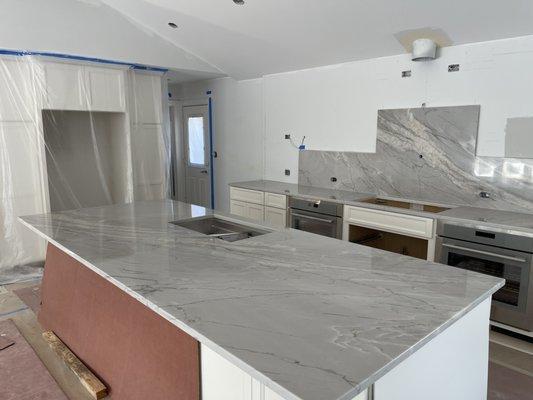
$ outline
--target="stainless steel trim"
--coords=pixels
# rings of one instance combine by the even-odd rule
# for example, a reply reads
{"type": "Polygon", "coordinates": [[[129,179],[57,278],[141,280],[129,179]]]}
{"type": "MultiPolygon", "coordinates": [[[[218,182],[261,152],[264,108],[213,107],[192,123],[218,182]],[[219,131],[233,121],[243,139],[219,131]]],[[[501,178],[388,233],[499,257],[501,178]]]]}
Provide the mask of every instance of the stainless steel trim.
{"type": "Polygon", "coordinates": [[[467,251],[474,253],[481,254],[493,257],[522,263],[526,263],[527,261],[526,259],[517,257],[513,257],[494,253],[480,250],[472,249],[472,248],[442,243],[442,247],[452,248],[453,249],[467,251]]]}
{"type": "Polygon", "coordinates": [[[322,222],[332,223],[336,222],[335,220],[327,219],[320,218],[306,215],[301,214],[293,212],[292,211],[291,215],[294,216],[307,219],[314,220],[322,222]]]}

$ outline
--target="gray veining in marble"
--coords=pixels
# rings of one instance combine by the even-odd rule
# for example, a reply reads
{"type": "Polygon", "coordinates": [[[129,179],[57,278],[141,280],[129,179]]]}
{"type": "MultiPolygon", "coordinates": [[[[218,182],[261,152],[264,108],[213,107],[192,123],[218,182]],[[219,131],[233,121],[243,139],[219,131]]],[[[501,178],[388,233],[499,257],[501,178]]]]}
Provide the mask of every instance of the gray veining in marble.
{"type": "MultiPolygon", "coordinates": [[[[501,279],[369,248],[292,229],[284,229],[231,244],[167,223],[214,212],[200,207],[168,200],[101,207],[42,215],[22,217],[23,223],[143,303],[289,400],[344,400],[351,399],[502,286],[501,279]]],[[[218,217],[229,218],[217,212],[218,217]]]]}
{"type": "Polygon", "coordinates": [[[533,211],[533,160],[477,157],[475,152],[479,115],[479,106],[379,110],[376,153],[362,153],[307,151],[300,152],[299,165],[299,184],[369,193],[447,204],[462,205],[516,211],[533,211]],[[484,199],[478,195],[483,191],[490,193],[491,199],[484,199]],[[337,182],[329,181],[335,175],[337,182]]]}

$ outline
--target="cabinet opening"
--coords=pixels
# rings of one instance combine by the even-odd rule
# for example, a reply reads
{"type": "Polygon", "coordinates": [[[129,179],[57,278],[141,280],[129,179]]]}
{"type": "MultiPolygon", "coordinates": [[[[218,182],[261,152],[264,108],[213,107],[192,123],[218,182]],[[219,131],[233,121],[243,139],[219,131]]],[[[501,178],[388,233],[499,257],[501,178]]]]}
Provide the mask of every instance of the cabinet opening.
{"type": "Polygon", "coordinates": [[[127,202],[131,196],[131,158],[129,150],[128,132],[125,113],[49,110],[42,110],[43,126],[46,154],[46,163],[51,211],[59,211],[127,202]]]}
{"type": "Polygon", "coordinates": [[[428,245],[428,240],[408,236],[379,230],[354,225],[350,225],[349,230],[349,241],[353,243],[364,245],[370,247],[410,256],[422,259],[427,259],[428,245]]]}

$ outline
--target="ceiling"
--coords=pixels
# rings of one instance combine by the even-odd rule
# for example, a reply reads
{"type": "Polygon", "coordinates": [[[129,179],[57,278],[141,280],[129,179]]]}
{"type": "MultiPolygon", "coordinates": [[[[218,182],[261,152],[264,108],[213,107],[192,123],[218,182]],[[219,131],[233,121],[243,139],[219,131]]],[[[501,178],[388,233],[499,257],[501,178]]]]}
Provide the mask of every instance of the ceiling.
{"type": "Polygon", "coordinates": [[[101,0],[128,17],[225,73],[237,79],[254,78],[269,74],[371,58],[399,54],[407,52],[394,35],[402,31],[425,28],[434,28],[445,32],[453,44],[471,43],[533,34],[533,1],[526,0],[350,0],[247,0],[244,6],[235,5],[232,0],[101,0]],[[167,24],[171,21],[179,26],[173,30],[167,24]]]}

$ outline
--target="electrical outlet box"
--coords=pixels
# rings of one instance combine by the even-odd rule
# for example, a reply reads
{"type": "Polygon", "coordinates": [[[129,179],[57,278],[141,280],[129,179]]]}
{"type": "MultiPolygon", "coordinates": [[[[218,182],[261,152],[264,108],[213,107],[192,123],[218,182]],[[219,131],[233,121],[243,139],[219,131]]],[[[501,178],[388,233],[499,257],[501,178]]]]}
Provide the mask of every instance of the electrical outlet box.
{"type": "Polygon", "coordinates": [[[460,69],[460,65],[458,64],[452,64],[448,66],[448,72],[458,72],[460,69]]]}
{"type": "Polygon", "coordinates": [[[285,134],[285,139],[290,140],[290,134],[285,134]]]}
{"type": "Polygon", "coordinates": [[[290,176],[290,170],[289,169],[285,169],[285,174],[286,176],[290,176]]]}

